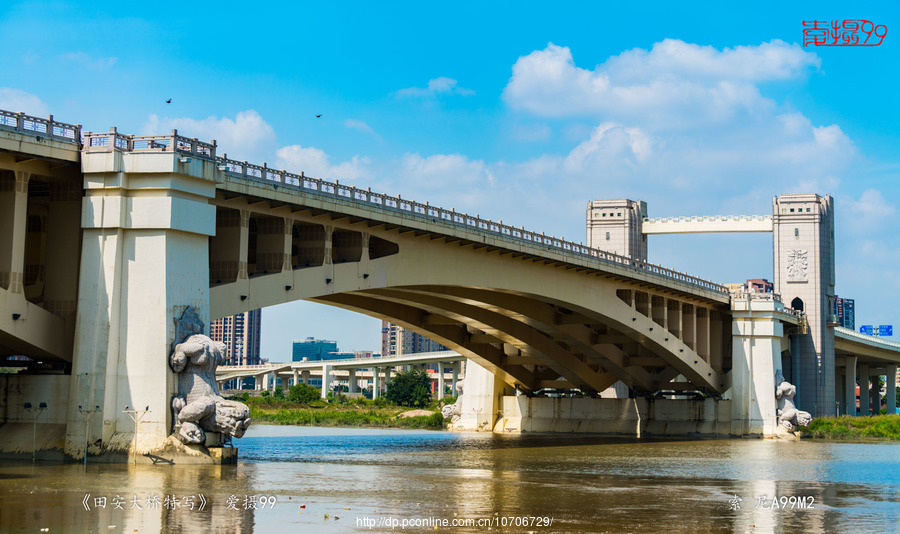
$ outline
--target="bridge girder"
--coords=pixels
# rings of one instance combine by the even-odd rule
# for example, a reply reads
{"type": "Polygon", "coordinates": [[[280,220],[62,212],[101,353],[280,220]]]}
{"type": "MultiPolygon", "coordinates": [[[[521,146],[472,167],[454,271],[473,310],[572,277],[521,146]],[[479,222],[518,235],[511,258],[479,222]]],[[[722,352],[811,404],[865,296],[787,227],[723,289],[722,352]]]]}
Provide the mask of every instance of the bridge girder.
{"type": "MultiPolygon", "coordinates": [[[[601,390],[618,379],[640,391],[656,392],[680,373],[700,390],[716,393],[724,392],[721,363],[714,367],[709,357],[711,337],[704,337],[706,355],[698,355],[698,310],[722,307],[724,303],[681,293],[677,287],[655,286],[645,280],[630,280],[617,273],[603,273],[587,268],[459,238],[420,231],[403,231],[404,227],[315,209],[298,212],[286,211],[276,203],[251,206],[241,197],[226,198],[221,194],[212,202],[221,207],[246,211],[252,216],[284,217],[285,225],[321,225],[322,264],[291,269],[288,261],[280,272],[243,276],[230,283],[212,287],[210,297],[213,318],[293,300],[308,299],[349,308],[400,324],[463,352],[468,351],[492,369],[502,369],[510,348],[520,363],[535,361],[559,374],[575,387],[601,390]],[[358,234],[354,261],[335,263],[336,232],[358,234]],[[395,244],[396,250],[385,257],[372,258],[369,241],[375,239],[395,244]],[[384,313],[388,304],[374,304],[375,299],[406,307],[390,308],[405,314],[400,318],[384,313]],[[431,311],[430,316],[410,315],[413,309],[431,311]],[[460,324],[477,328],[474,340],[469,332],[460,324]],[[629,303],[618,296],[622,290],[631,296],[629,303]]],[[[533,370],[521,367],[505,373],[503,380],[529,390],[541,385],[533,370]]],[[[311,247],[310,241],[299,242],[287,235],[283,242],[267,241],[273,253],[297,254],[296,246],[311,247]]],[[[241,229],[242,255],[247,256],[248,229],[241,229]]]]}

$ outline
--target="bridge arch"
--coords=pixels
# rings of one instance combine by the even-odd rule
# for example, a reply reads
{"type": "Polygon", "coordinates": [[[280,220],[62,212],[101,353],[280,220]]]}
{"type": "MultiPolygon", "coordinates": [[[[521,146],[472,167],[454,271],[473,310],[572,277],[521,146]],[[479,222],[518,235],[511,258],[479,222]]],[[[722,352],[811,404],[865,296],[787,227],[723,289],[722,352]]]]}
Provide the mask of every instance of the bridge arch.
{"type": "MultiPolygon", "coordinates": [[[[453,238],[317,210],[290,212],[268,203],[249,205],[246,199],[225,199],[220,193],[214,202],[220,208],[283,217],[285,226],[284,269],[242,276],[227,284],[211,278],[210,302],[212,318],[286,302],[304,299],[349,309],[394,322],[430,337],[478,362],[510,385],[529,391],[554,386],[600,391],[620,380],[637,391],[647,393],[674,387],[669,382],[680,374],[687,382],[676,386],[716,394],[724,392],[730,325],[725,321],[728,297],[683,284],[656,284],[609,272],[588,261],[580,265],[498,247],[495,243],[453,238]],[[318,239],[301,241],[307,257],[322,257],[320,265],[297,265],[297,228],[320,228],[318,239]]],[[[250,239],[238,236],[241,247],[248,247],[250,239]]],[[[210,258],[222,256],[211,246],[210,258]]]]}

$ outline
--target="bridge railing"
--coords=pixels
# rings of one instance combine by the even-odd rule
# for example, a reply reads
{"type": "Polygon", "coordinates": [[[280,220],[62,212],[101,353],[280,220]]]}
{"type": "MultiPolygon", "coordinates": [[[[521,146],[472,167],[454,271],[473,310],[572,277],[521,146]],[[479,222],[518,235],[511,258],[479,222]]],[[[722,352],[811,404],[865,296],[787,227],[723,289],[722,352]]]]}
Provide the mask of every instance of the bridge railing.
{"type": "Polygon", "coordinates": [[[627,267],[635,271],[650,273],[723,294],[728,294],[727,288],[719,284],[662,266],[591,248],[575,242],[520,227],[516,227],[449,209],[371,191],[371,188],[362,189],[330,181],[270,168],[266,164],[258,165],[228,158],[226,153],[217,157],[215,140],[209,143],[181,136],[173,129],[170,135],[154,136],[132,136],[120,134],[113,128],[107,133],[85,133],[84,151],[107,151],[111,149],[126,151],[169,151],[213,160],[221,172],[248,180],[268,183],[307,194],[332,198],[363,206],[367,209],[383,210],[422,220],[462,228],[467,231],[591,260],[627,267]]]}
{"type": "MultiPolygon", "coordinates": [[[[736,300],[759,300],[774,301],[784,304],[780,294],[772,292],[763,292],[733,291],[731,294],[732,298],[736,300]]],[[[784,305],[782,311],[799,319],[805,315],[805,312],[785,306],[784,305]]]]}
{"type": "Polygon", "coordinates": [[[168,135],[136,136],[119,133],[114,126],[109,132],[85,132],[83,149],[88,152],[97,151],[107,151],[111,148],[131,152],[175,152],[189,156],[195,156],[212,159],[216,159],[216,141],[206,142],[180,135],[174,130],[168,135]]]}
{"type": "Polygon", "coordinates": [[[686,216],[643,218],[643,222],[648,223],[669,223],[692,222],[765,222],[773,220],[771,215],[716,215],[712,216],[686,216]]]}
{"type": "Polygon", "coordinates": [[[727,293],[727,288],[719,284],[661,266],[596,249],[577,243],[520,227],[516,227],[449,209],[410,200],[371,191],[370,187],[363,189],[341,184],[337,179],[333,182],[275,169],[230,159],[226,157],[216,158],[220,170],[230,175],[252,180],[272,183],[314,195],[320,195],[340,199],[372,208],[402,213],[417,218],[464,228],[471,231],[495,236],[573,255],[629,267],[639,271],[649,272],[722,293],[727,293]]]}
{"type": "Polygon", "coordinates": [[[54,139],[66,142],[70,142],[80,146],[81,140],[81,125],[75,125],[56,121],[52,115],[42,118],[8,111],[0,110],[0,129],[9,131],[22,132],[40,136],[41,135],[54,139]]]}

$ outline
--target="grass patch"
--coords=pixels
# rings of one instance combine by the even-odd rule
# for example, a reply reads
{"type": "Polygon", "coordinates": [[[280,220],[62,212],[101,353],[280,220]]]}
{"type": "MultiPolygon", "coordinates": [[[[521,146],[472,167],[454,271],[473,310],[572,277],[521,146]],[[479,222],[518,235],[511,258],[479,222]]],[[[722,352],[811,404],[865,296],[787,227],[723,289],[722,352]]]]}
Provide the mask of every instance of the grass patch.
{"type": "Polygon", "coordinates": [[[253,421],[287,425],[349,427],[382,427],[436,429],[444,429],[444,421],[440,412],[424,416],[398,418],[399,414],[408,410],[408,408],[393,406],[380,406],[376,403],[365,399],[360,399],[366,402],[340,404],[336,403],[330,404],[320,400],[307,404],[280,400],[268,398],[250,398],[247,402],[253,421]]]}
{"type": "Polygon", "coordinates": [[[806,437],[839,440],[900,440],[900,414],[864,416],[859,417],[847,416],[815,418],[806,429],[801,427],[802,435],[806,437]]]}

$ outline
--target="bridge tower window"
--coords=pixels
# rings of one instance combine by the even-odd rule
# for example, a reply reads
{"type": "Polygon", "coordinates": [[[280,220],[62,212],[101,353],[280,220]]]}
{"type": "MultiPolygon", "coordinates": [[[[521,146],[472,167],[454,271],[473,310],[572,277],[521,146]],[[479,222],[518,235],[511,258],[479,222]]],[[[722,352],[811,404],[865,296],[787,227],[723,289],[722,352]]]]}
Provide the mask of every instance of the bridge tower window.
{"type": "Polygon", "coordinates": [[[791,301],[791,307],[796,310],[800,311],[804,311],[804,304],[802,300],[798,296],[791,301]]]}

